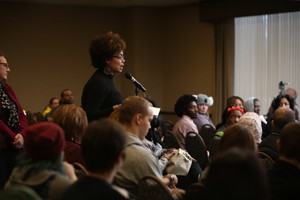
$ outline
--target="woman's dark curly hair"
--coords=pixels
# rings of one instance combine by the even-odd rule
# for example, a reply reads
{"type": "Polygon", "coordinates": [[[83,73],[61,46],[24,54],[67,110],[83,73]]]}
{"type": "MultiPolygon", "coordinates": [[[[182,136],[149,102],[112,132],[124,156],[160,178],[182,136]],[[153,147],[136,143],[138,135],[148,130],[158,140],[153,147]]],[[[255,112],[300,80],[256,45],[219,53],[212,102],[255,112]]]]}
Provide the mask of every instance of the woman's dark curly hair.
{"type": "Polygon", "coordinates": [[[174,109],[175,112],[178,117],[182,117],[183,114],[186,113],[191,102],[195,101],[196,102],[197,100],[193,95],[189,94],[185,94],[180,97],[179,98],[176,102],[174,109]]]}
{"type": "Polygon", "coordinates": [[[103,35],[98,35],[95,39],[91,41],[89,51],[91,60],[93,67],[97,68],[98,69],[104,69],[106,65],[106,60],[111,59],[114,54],[125,50],[126,46],[126,45],[125,41],[121,38],[119,34],[110,31],[103,35]]]}
{"type": "Polygon", "coordinates": [[[295,100],[290,97],[289,95],[285,94],[280,94],[273,100],[271,105],[274,111],[279,107],[281,99],[284,98],[286,98],[288,101],[290,105],[290,109],[294,110],[295,104],[295,100]]]}

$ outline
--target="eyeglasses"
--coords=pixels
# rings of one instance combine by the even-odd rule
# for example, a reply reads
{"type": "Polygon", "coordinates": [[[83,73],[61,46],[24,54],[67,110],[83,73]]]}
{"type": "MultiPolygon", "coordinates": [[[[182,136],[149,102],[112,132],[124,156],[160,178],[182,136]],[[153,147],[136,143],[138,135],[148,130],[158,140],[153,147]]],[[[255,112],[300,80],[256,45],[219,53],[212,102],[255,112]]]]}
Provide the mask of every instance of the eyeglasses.
{"type": "Polygon", "coordinates": [[[0,63],[0,65],[2,65],[6,68],[8,69],[9,67],[8,63],[0,63]]]}
{"type": "Polygon", "coordinates": [[[124,55],[114,55],[116,56],[112,56],[112,57],[125,60],[125,59],[124,55]]]}

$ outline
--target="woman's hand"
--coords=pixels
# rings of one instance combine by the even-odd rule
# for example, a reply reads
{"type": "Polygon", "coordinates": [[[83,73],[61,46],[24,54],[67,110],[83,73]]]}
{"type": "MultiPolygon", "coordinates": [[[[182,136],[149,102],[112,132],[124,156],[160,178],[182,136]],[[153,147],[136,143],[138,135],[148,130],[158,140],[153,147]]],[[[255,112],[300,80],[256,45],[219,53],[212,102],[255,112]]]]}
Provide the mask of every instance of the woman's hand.
{"type": "Polygon", "coordinates": [[[22,135],[18,133],[14,138],[14,141],[11,143],[13,144],[15,148],[19,149],[23,147],[24,141],[24,139],[22,135]]]}

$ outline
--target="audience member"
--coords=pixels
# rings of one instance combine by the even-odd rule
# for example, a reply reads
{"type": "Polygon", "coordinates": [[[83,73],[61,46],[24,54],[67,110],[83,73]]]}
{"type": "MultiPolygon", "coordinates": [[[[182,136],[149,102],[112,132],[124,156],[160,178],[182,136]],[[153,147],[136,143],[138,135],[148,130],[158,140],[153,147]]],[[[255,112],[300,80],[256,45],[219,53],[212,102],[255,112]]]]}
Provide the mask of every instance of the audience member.
{"type": "Polygon", "coordinates": [[[82,94],[81,101],[82,108],[86,111],[89,121],[107,117],[115,110],[119,108],[119,106],[122,102],[122,96],[115,86],[113,79],[114,75],[123,71],[125,60],[124,55],[124,51],[126,47],[125,41],[121,38],[119,34],[110,31],[105,34],[97,36],[90,44],[89,52],[93,67],[97,69],[87,82],[84,87],[82,94]]]}
{"type": "Polygon", "coordinates": [[[246,150],[254,152],[257,152],[258,150],[254,135],[252,130],[241,124],[237,123],[229,127],[224,130],[224,134],[220,141],[218,150],[219,152],[223,152],[231,148],[237,148],[241,150],[246,150]]]}
{"type": "Polygon", "coordinates": [[[258,114],[260,116],[261,120],[262,134],[262,138],[265,138],[267,135],[267,122],[264,116],[262,115],[260,115],[260,109],[261,107],[259,99],[255,97],[252,97],[248,99],[244,102],[244,111],[247,112],[254,112],[258,114]]]}
{"type": "Polygon", "coordinates": [[[22,151],[24,140],[24,132],[28,125],[27,119],[23,111],[23,109],[14,91],[6,82],[8,78],[8,74],[10,73],[10,67],[3,53],[0,52],[0,189],[3,187],[16,163],[16,158],[18,154],[22,151]]]}
{"type": "Polygon", "coordinates": [[[102,119],[100,120],[91,122],[85,132],[82,142],[82,153],[86,163],[87,175],[79,179],[66,191],[61,199],[64,200],[79,200],[86,199],[84,200],[105,199],[118,200],[127,199],[114,189],[112,184],[115,174],[122,164],[125,157],[126,141],[126,134],[123,128],[119,123],[109,119],[102,119]]]}
{"type": "Polygon", "coordinates": [[[194,200],[198,199],[205,200],[219,199],[232,200],[269,200],[269,187],[267,175],[260,161],[255,153],[251,151],[241,151],[238,149],[233,148],[221,153],[211,164],[204,184],[205,185],[198,184],[187,190],[185,200],[194,200]]]}
{"type": "Polygon", "coordinates": [[[197,106],[198,112],[197,117],[193,119],[193,120],[197,127],[199,132],[201,131],[202,126],[208,124],[212,126],[215,130],[215,126],[210,118],[208,110],[209,106],[212,106],[213,104],[213,98],[208,96],[204,94],[198,94],[196,98],[197,98],[197,106]]]}
{"type": "Polygon", "coordinates": [[[276,142],[279,137],[280,137],[281,131],[285,125],[291,122],[295,122],[295,116],[294,111],[287,107],[280,107],[275,110],[273,119],[271,123],[272,123],[272,133],[262,140],[262,141],[259,145],[259,151],[261,151],[267,153],[273,160],[277,160],[278,158],[278,154],[276,146],[276,142]]]}
{"type": "Polygon", "coordinates": [[[289,95],[294,101],[294,108],[296,122],[297,120],[299,123],[299,112],[297,108],[298,105],[296,101],[297,99],[297,91],[293,88],[288,88],[286,89],[285,90],[285,94],[289,95]]]}
{"type": "MultiPolygon", "coordinates": [[[[157,157],[143,144],[142,140],[144,140],[147,133],[150,127],[151,120],[153,119],[153,113],[150,102],[143,98],[138,96],[130,96],[123,101],[122,105],[119,110],[119,120],[125,128],[128,137],[128,141],[126,151],[126,156],[123,164],[117,173],[115,177],[114,182],[119,187],[127,189],[130,195],[130,197],[135,199],[138,198],[138,186],[139,182],[143,177],[148,176],[154,176],[162,180],[162,182],[171,188],[176,188],[177,181],[177,177],[174,175],[166,175],[164,178],[157,157]]],[[[177,192],[182,190],[172,189],[172,192],[177,192]]]]}
{"type": "Polygon", "coordinates": [[[244,113],[244,109],[238,106],[230,106],[232,107],[228,107],[223,113],[223,121],[216,127],[219,127],[216,132],[215,135],[216,138],[219,138],[223,136],[225,128],[226,128],[236,123],[237,123],[244,113]]]}
{"type": "Polygon", "coordinates": [[[255,141],[257,145],[260,143],[261,143],[262,134],[261,119],[259,115],[257,113],[253,112],[246,112],[245,114],[241,116],[241,117],[238,121],[238,123],[243,125],[247,127],[247,128],[252,130],[254,135],[255,141]]]}
{"type": "Polygon", "coordinates": [[[53,116],[57,108],[62,105],[67,104],[74,104],[74,97],[72,91],[69,89],[65,89],[61,91],[60,96],[59,105],[55,107],[53,107],[49,113],[47,113],[45,117],[46,117],[48,121],[53,121],[53,116]]]}
{"type": "Polygon", "coordinates": [[[271,200],[278,200],[295,199],[299,198],[300,194],[300,148],[299,143],[300,145],[300,124],[295,122],[291,122],[284,127],[281,132],[279,140],[277,140],[276,144],[279,154],[279,158],[272,167],[269,171],[269,177],[271,192],[271,200]]]}
{"type": "Polygon", "coordinates": [[[68,186],[77,179],[73,166],[65,162],[62,162],[63,156],[63,151],[65,143],[64,132],[58,125],[50,122],[42,122],[29,126],[26,130],[24,138],[24,151],[25,153],[16,166],[5,186],[6,189],[15,185],[24,185],[31,188],[40,195],[41,199],[50,199],[55,200],[60,199],[61,195],[68,186]]]}
{"type": "Polygon", "coordinates": [[[26,116],[28,123],[29,126],[39,122],[49,121],[46,119],[47,118],[43,116],[41,112],[36,112],[32,113],[31,111],[26,111],[26,116]]]}
{"type": "Polygon", "coordinates": [[[224,127],[227,121],[227,119],[228,115],[227,117],[228,112],[227,109],[233,106],[242,108],[243,110],[244,108],[244,102],[243,98],[242,98],[238,96],[232,96],[228,98],[227,97],[226,106],[226,107],[222,114],[221,118],[221,122],[220,123],[216,125],[216,130],[220,130],[219,129],[223,130],[226,127],[224,127]],[[221,128],[222,127],[224,128],[221,128]]]}
{"type": "Polygon", "coordinates": [[[88,122],[87,117],[85,112],[81,107],[74,104],[65,104],[60,106],[56,109],[56,110],[53,116],[53,122],[57,124],[63,129],[65,134],[66,144],[64,150],[64,160],[70,163],[74,163],[77,162],[84,165],[84,162],[81,153],[81,139],[84,132],[88,124],[88,122]]]}
{"type": "Polygon", "coordinates": [[[49,112],[51,112],[51,110],[55,107],[59,106],[59,102],[60,100],[58,98],[54,97],[52,97],[49,102],[47,106],[43,109],[42,114],[45,118],[46,116],[49,112]]]}
{"type": "Polygon", "coordinates": [[[192,95],[188,94],[184,94],[178,98],[175,105],[174,110],[176,114],[180,118],[175,124],[172,130],[172,134],[174,134],[178,141],[179,142],[180,148],[185,149],[185,138],[187,133],[189,132],[193,132],[199,134],[198,129],[196,125],[193,121],[197,116],[198,112],[197,105],[196,101],[197,102],[196,98],[192,95]]]}
{"type": "Polygon", "coordinates": [[[74,97],[72,92],[71,89],[65,89],[61,92],[60,96],[59,105],[69,104],[73,104],[74,102],[74,97]]]}
{"type": "Polygon", "coordinates": [[[294,99],[292,99],[289,95],[285,94],[279,94],[272,102],[271,106],[268,113],[267,114],[267,127],[266,132],[267,130],[267,135],[271,134],[272,132],[272,121],[274,116],[274,112],[280,107],[287,107],[293,110],[295,116],[295,120],[297,120],[296,115],[294,108],[295,108],[295,103],[294,99]]]}
{"type": "MultiPolygon", "coordinates": [[[[145,146],[150,149],[155,156],[159,159],[159,164],[162,171],[162,174],[167,174],[167,172],[166,168],[169,164],[169,162],[172,157],[177,149],[163,149],[161,145],[159,143],[155,144],[151,141],[150,141],[145,138],[142,141],[145,146]]],[[[197,182],[199,177],[202,172],[202,170],[200,166],[196,160],[192,160],[192,163],[189,170],[187,175],[177,174],[178,182],[177,187],[180,188],[184,189],[190,185],[191,184],[197,182]]],[[[177,164],[180,165],[180,163],[177,164]]]]}
{"type": "Polygon", "coordinates": [[[239,96],[232,96],[228,98],[227,99],[227,107],[236,106],[240,106],[238,107],[244,108],[244,99],[239,96]]]}
{"type": "MultiPolygon", "coordinates": [[[[235,148],[240,150],[241,151],[250,151],[256,153],[257,153],[258,150],[257,145],[255,141],[253,131],[245,126],[238,123],[237,123],[228,127],[224,130],[224,134],[220,140],[216,154],[213,158],[212,161],[220,154],[229,150],[230,149],[235,148]]],[[[201,175],[200,182],[203,182],[205,179],[209,170],[209,166],[207,167],[206,167],[201,175]]]]}

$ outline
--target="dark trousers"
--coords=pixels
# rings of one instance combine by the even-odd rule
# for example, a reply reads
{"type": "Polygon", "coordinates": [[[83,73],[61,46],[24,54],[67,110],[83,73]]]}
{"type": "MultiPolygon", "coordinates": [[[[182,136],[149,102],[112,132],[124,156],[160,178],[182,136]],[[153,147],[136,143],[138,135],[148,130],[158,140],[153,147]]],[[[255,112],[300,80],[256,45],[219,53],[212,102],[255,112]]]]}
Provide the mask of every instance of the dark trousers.
{"type": "Polygon", "coordinates": [[[16,158],[19,154],[20,152],[17,150],[13,149],[13,146],[12,148],[0,149],[0,190],[3,188],[11,173],[16,164],[16,158]]]}
{"type": "Polygon", "coordinates": [[[177,187],[182,189],[186,189],[188,186],[194,183],[198,182],[199,175],[202,173],[202,170],[200,166],[197,162],[193,160],[192,163],[191,167],[188,174],[185,176],[177,176],[178,178],[178,182],[177,187]]]}

